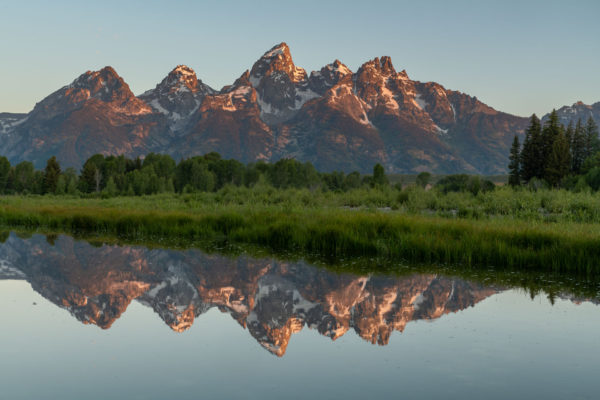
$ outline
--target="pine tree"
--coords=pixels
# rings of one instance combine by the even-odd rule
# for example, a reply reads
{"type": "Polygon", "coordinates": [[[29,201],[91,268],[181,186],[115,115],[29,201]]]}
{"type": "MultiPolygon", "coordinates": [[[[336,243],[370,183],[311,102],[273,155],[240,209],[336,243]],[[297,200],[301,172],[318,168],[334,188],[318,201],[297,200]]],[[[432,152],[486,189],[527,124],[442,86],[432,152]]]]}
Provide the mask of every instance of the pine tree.
{"type": "Polygon", "coordinates": [[[574,137],[574,132],[573,121],[571,120],[568,125],[565,131],[565,136],[569,144],[571,151],[574,137]]]}
{"type": "Polygon", "coordinates": [[[549,116],[548,120],[546,121],[542,130],[542,155],[543,159],[542,166],[542,174],[546,171],[549,165],[549,161],[553,150],[553,146],[554,142],[561,132],[565,131],[564,130],[559,120],[556,110],[553,110],[549,116]]]}
{"type": "Polygon", "coordinates": [[[571,156],[568,142],[564,132],[560,132],[554,141],[546,169],[545,178],[551,186],[557,186],[562,180],[569,173],[571,165],[571,156]]]}
{"type": "Polygon", "coordinates": [[[10,163],[6,157],[2,156],[0,158],[0,193],[6,193],[7,184],[8,180],[8,177],[11,167],[10,163]]]}
{"type": "Polygon", "coordinates": [[[598,127],[592,117],[590,116],[587,121],[585,129],[585,158],[589,157],[599,150],[600,146],[598,135],[598,127]]]}
{"type": "Polygon", "coordinates": [[[543,161],[541,157],[542,152],[541,145],[541,123],[537,116],[533,114],[530,119],[530,124],[526,131],[525,139],[521,153],[520,168],[521,166],[520,177],[524,182],[528,182],[532,178],[536,177],[541,179],[542,173],[541,165],[543,161]]]}
{"type": "Polygon", "coordinates": [[[508,181],[509,185],[513,186],[519,186],[521,181],[520,174],[520,145],[519,140],[517,135],[515,135],[510,152],[510,162],[508,167],[510,172],[508,181]]]}
{"type": "Polygon", "coordinates": [[[581,119],[579,119],[575,127],[571,144],[572,170],[573,174],[579,174],[586,157],[585,156],[585,134],[581,119]]]}
{"type": "Polygon", "coordinates": [[[43,177],[43,191],[46,193],[55,193],[57,185],[61,172],[60,166],[55,156],[52,156],[47,162],[43,177]]]}

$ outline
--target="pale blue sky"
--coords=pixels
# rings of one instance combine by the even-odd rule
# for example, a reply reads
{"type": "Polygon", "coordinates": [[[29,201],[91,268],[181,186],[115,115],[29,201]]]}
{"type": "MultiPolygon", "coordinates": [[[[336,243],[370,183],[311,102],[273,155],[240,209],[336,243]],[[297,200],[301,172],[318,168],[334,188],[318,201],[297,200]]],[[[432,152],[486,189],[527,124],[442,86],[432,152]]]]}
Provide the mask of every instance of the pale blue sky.
{"type": "Polygon", "coordinates": [[[423,1],[417,2],[383,1],[168,1],[18,1],[0,0],[0,112],[27,112],[46,95],[75,79],[82,72],[112,65],[137,95],[153,87],[177,64],[185,64],[193,68],[202,80],[216,89],[231,83],[271,46],[282,41],[289,43],[296,64],[310,72],[338,58],[354,71],[364,62],[376,56],[390,55],[397,70],[406,69],[411,78],[423,81],[436,81],[448,88],[472,94],[496,109],[521,115],[542,114],[551,109],[580,100],[589,103],[600,101],[600,1],[423,1]]]}

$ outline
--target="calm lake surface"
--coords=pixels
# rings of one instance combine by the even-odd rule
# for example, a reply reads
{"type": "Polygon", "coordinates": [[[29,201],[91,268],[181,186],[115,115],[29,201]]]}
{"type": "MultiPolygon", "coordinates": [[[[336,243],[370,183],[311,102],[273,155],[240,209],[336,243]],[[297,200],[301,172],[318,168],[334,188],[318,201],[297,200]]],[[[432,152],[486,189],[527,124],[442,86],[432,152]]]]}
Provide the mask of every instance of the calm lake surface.
{"type": "Polygon", "coordinates": [[[393,276],[340,274],[304,263],[207,254],[197,250],[180,251],[109,245],[96,246],[64,236],[53,238],[37,235],[22,239],[12,233],[0,247],[0,399],[201,399],[293,399],[440,398],[597,399],[600,395],[600,312],[598,297],[584,298],[561,292],[552,303],[544,293],[532,297],[527,290],[484,284],[444,275],[411,273],[393,276]]]}

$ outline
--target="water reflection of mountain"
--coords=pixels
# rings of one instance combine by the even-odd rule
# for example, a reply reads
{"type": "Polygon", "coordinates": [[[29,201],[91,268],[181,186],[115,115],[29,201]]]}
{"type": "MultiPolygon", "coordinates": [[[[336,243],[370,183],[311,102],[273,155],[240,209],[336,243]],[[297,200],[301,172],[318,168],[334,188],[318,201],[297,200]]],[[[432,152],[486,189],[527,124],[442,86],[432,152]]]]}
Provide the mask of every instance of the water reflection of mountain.
{"type": "Polygon", "coordinates": [[[134,299],[152,308],[175,332],[188,329],[199,315],[214,307],[229,314],[267,350],[279,356],[284,354],[291,335],[306,326],[334,340],[352,329],[365,341],[386,345],[393,330],[403,331],[409,321],[422,319],[429,320],[467,308],[495,293],[496,289],[458,279],[419,274],[401,277],[385,276],[358,276],[350,274],[338,274],[301,263],[285,263],[268,259],[255,259],[244,257],[236,259],[206,254],[196,250],[176,251],[135,247],[104,246],[98,247],[64,236],[58,237],[52,245],[40,234],[28,239],[20,239],[13,234],[0,246],[0,279],[25,279],[43,296],[55,304],[66,309],[81,322],[93,324],[108,329],[134,299]]]}

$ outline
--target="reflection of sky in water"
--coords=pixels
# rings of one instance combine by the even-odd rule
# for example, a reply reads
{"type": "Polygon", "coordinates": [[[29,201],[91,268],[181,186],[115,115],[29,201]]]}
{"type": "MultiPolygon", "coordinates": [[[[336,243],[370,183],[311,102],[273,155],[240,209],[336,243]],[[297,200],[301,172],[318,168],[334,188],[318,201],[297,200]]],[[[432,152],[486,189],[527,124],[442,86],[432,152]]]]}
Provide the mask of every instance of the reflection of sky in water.
{"type": "Polygon", "coordinates": [[[351,331],[334,342],[307,327],[292,337],[285,356],[279,359],[268,353],[232,318],[214,308],[199,317],[189,331],[177,334],[163,324],[152,310],[134,301],[109,330],[82,324],[65,311],[45,300],[24,281],[0,281],[0,343],[0,398],[15,399],[65,398],[74,399],[138,398],[143,399],[194,398],[375,398],[379,397],[430,398],[595,398],[599,387],[597,370],[600,353],[600,308],[590,303],[577,304],[559,299],[553,307],[543,296],[532,300],[522,291],[512,290],[489,297],[471,308],[430,321],[411,321],[403,333],[393,332],[388,346],[373,346],[351,331]]]}

